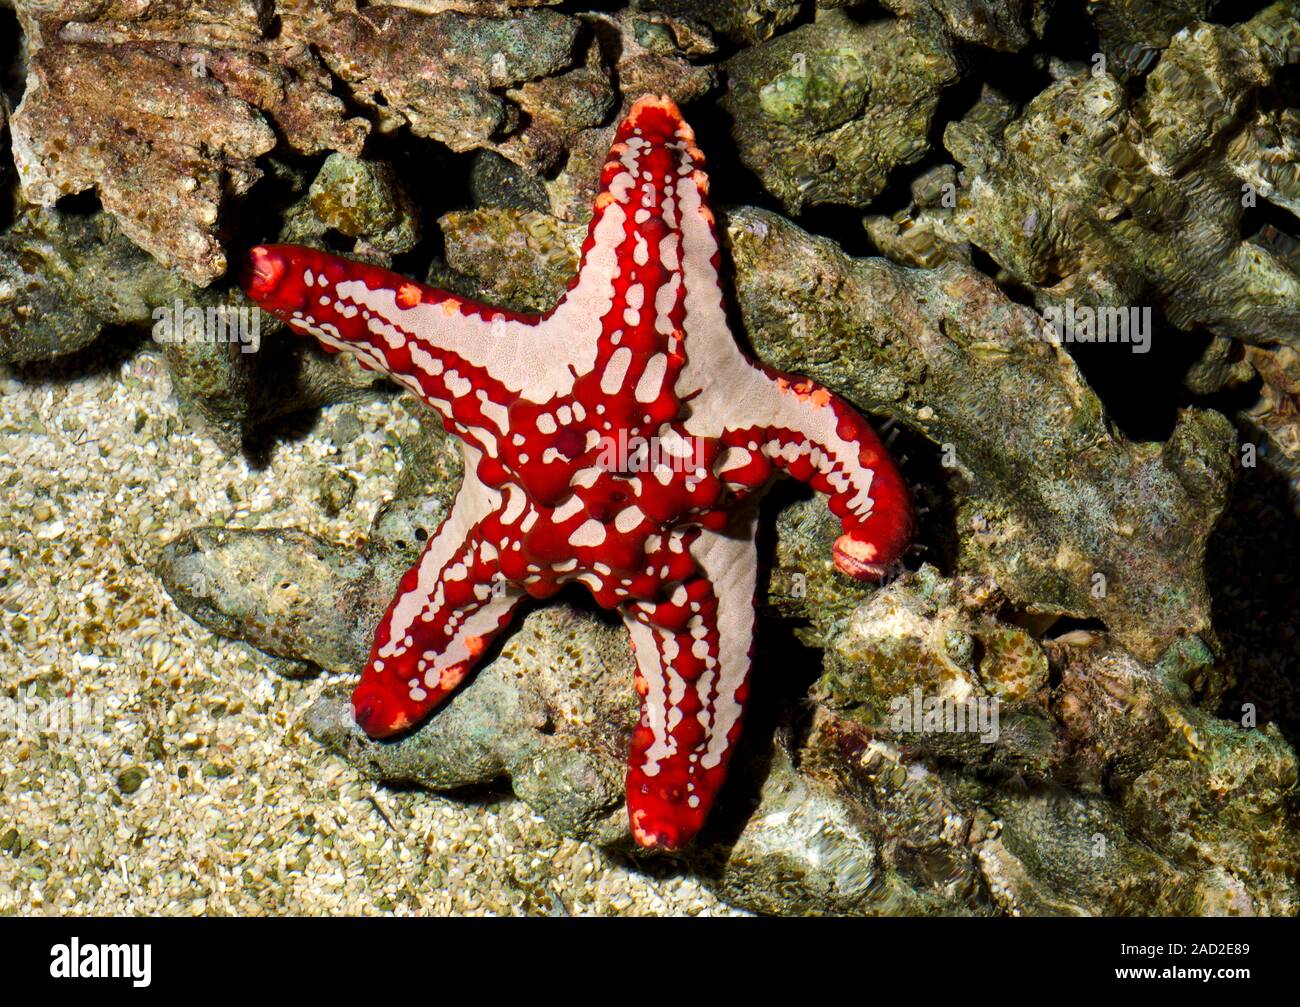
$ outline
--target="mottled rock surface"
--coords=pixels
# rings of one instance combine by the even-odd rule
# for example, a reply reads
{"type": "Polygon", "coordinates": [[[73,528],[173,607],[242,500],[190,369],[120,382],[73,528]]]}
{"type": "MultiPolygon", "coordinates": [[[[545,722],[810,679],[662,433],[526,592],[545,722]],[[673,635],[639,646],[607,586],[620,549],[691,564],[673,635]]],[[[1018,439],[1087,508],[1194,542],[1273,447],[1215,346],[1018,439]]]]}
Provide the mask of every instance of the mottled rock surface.
{"type": "Polygon", "coordinates": [[[841,11],[830,11],[811,23],[737,55],[727,63],[728,93],[723,103],[733,118],[732,134],[742,160],[791,213],[818,202],[864,206],[883,188],[892,169],[919,159],[926,150],[930,121],[944,86],[957,78],[957,64],[944,34],[928,34],[914,21],[900,19],[860,23],[841,11]]]}
{"type": "MultiPolygon", "coordinates": [[[[1252,234],[1240,233],[1247,209],[1266,200],[1293,212],[1300,197],[1295,115],[1257,99],[1257,89],[1271,80],[1300,41],[1300,26],[1279,3],[1236,28],[1197,23],[1178,33],[1146,79],[1144,93],[1134,98],[1110,72],[1080,72],[1049,86],[1017,113],[1010,105],[982,104],[944,130],[944,143],[963,170],[954,206],[921,210],[908,225],[934,231],[951,242],[970,242],[991,255],[1011,279],[1032,291],[1039,307],[1154,305],[1171,324],[1185,330],[1204,327],[1220,335],[1254,343],[1293,342],[1300,331],[1300,275],[1295,264],[1252,234]]],[[[919,265],[934,261],[904,255],[919,265]]]]}
{"type": "Polygon", "coordinates": [[[262,174],[255,161],[282,140],[290,150],[308,154],[331,148],[359,152],[368,127],[361,119],[346,119],[342,102],[331,95],[328,75],[306,46],[269,37],[269,6],[248,0],[241,4],[203,6],[199,4],[89,7],[78,3],[20,5],[31,49],[26,92],[12,119],[13,152],[26,200],[47,207],[63,196],[93,190],[135,243],[194,283],[205,284],[225,273],[228,259],[218,233],[222,206],[229,195],[244,195],[262,174]]]}
{"type": "Polygon", "coordinates": [[[737,272],[736,299],[755,349],[777,367],[827,380],[865,408],[892,416],[932,441],[961,487],[956,516],[961,567],[990,574],[1016,602],[1035,612],[1101,619],[1132,651],[1150,660],[1185,632],[1211,633],[1208,592],[1201,572],[1206,537],[1224,506],[1233,462],[1234,431],[1221,414],[1187,410],[1166,444],[1134,444],[1115,434],[1098,400],[1038,315],[1006,298],[986,276],[954,262],[929,270],[909,270],[878,259],[856,260],[772,214],[746,209],[729,214],[727,228],[737,272]]]}
{"type": "Polygon", "coordinates": [[[151,324],[153,307],[191,296],[193,286],[159,266],[127,238],[115,221],[105,214],[79,215],[52,209],[32,209],[0,236],[0,360],[19,362],[43,361],[78,351],[93,342],[107,325],[140,326],[151,324]]]}

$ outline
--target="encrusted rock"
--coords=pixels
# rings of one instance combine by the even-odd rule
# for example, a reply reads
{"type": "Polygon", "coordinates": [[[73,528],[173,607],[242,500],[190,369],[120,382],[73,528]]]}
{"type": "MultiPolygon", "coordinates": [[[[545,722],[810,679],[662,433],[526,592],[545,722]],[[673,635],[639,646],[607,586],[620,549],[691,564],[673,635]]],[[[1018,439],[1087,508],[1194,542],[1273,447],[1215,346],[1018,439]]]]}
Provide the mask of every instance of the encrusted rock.
{"type": "Polygon", "coordinates": [[[1179,329],[1205,327],[1222,336],[1254,342],[1294,341],[1300,329],[1300,272],[1294,262],[1257,237],[1242,238],[1240,228],[1246,208],[1266,199],[1291,210],[1300,204],[1300,159],[1295,116],[1257,103],[1256,90],[1269,81],[1300,42],[1300,24],[1288,15],[1288,5],[1276,4],[1236,28],[1198,23],[1176,35],[1146,80],[1144,94],[1134,99],[1111,73],[1078,72],[1048,87],[1017,114],[998,115],[986,101],[944,131],[945,144],[964,170],[954,207],[920,210],[908,226],[937,234],[936,243],[970,241],[993,257],[1011,280],[1028,288],[1042,308],[1154,306],[1179,329]]]}
{"type": "Polygon", "coordinates": [[[624,750],[637,716],[634,694],[627,687],[634,665],[623,629],[601,624],[594,616],[555,606],[530,614],[510,637],[495,660],[475,676],[473,686],[418,732],[392,744],[376,744],[356,725],[346,694],[326,694],[309,712],[306,725],[313,736],[380,780],[446,790],[489,784],[508,777],[515,793],[563,834],[600,843],[630,845],[623,792],[624,750]]]}
{"type": "MultiPolygon", "coordinates": [[[[927,23],[941,22],[952,35],[963,41],[1004,51],[1017,51],[1028,43],[1031,33],[1041,37],[1046,19],[1046,4],[1039,0],[886,0],[882,5],[899,15],[927,23]]],[[[852,6],[851,0],[817,0],[820,7],[852,6]]]]}
{"type": "Polygon", "coordinates": [[[585,225],[564,223],[549,215],[530,211],[515,212],[493,208],[449,213],[438,222],[445,236],[447,263],[452,269],[481,279],[463,292],[484,301],[523,311],[547,311],[556,303],[579,266],[577,251],[586,235],[585,225]]]}
{"type": "Polygon", "coordinates": [[[971,763],[1000,765],[1016,771],[1040,771],[1055,758],[1052,726],[1047,715],[1048,660],[1037,643],[1026,631],[999,621],[996,614],[1006,602],[992,582],[973,578],[948,582],[930,566],[893,583],[832,629],[826,645],[825,672],[816,694],[829,710],[907,744],[911,750],[960,757],[971,763]],[[898,714],[917,705],[917,698],[960,705],[971,716],[967,731],[937,734],[924,730],[920,708],[900,720],[898,714]],[[1000,712],[995,722],[988,711],[995,702],[1000,712]]]}
{"type": "Polygon", "coordinates": [[[930,122],[943,88],[957,78],[957,66],[945,32],[930,32],[914,21],[898,19],[860,23],[840,10],[823,13],[817,20],[738,54],[726,63],[729,91],[723,103],[734,119],[732,132],[742,160],[789,210],[795,213],[807,205],[830,202],[864,207],[882,189],[891,170],[919,159],[927,150],[930,122]]]}
{"type": "Polygon", "coordinates": [[[13,228],[0,235],[0,360],[22,362],[43,360],[72,353],[92,343],[107,325],[149,325],[154,307],[192,296],[194,287],[161,267],[127,240],[114,220],[103,213],[84,215],[50,209],[25,212],[13,228]]]}
{"type": "Polygon", "coordinates": [[[683,18],[695,18],[739,45],[746,46],[771,38],[779,29],[799,16],[801,5],[795,0],[687,0],[651,0],[644,5],[683,18]]]}
{"type": "Polygon", "coordinates": [[[579,64],[577,51],[581,23],[575,18],[545,10],[519,12],[507,17],[483,17],[452,12],[426,15],[398,7],[368,7],[354,13],[340,10],[305,29],[331,70],[347,84],[356,101],[370,109],[385,132],[406,125],[418,136],[436,139],[457,152],[488,147],[536,172],[552,167],[562,153],[567,133],[602,122],[613,98],[598,64],[579,64]]]}
{"type": "MultiPolygon", "coordinates": [[[[370,252],[389,257],[410,251],[419,241],[421,229],[419,212],[389,165],[336,153],[328,157],[309,188],[305,201],[319,227],[355,240],[354,255],[370,252]]],[[[281,234],[284,240],[309,244],[321,234],[291,208],[290,220],[298,219],[298,226],[281,234]]]]}
{"type": "Polygon", "coordinates": [[[1231,476],[1233,431],[1221,414],[1187,410],[1166,445],[1129,443],[1112,431],[1099,402],[1039,315],[1007,299],[987,277],[955,262],[930,270],[909,270],[878,259],[852,260],[829,241],[809,235],[772,213],[746,209],[728,213],[727,229],[737,276],[737,301],[755,349],[774,366],[828,382],[860,405],[891,416],[936,444],[942,465],[958,477],[957,528],[961,568],[990,575],[1013,600],[1041,612],[1100,619],[1134,652],[1150,660],[1184,632],[1212,635],[1209,597],[1201,569],[1207,536],[1224,505],[1231,476]]]}
{"type": "Polygon", "coordinates": [[[65,195],[93,190],[133,242],[198,285],[206,284],[225,273],[228,259],[220,238],[222,206],[230,196],[245,193],[261,175],[255,160],[277,146],[277,129],[290,149],[305,154],[331,148],[358,152],[368,128],[362,120],[345,120],[342,102],[331,95],[329,78],[307,47],[265,38],[266,6],[246,0],[235,5],[169,4],[93,7],[75,3],[21,6],[30,48],[27,88],[12,121],[13,152],[26,200],[47,207],[65,195]]]}
{"type": "Polygon", "coordinates": [[[1103,51],[1108,59],[1118,64],[1122,70],[1135,73],[1149,69],[1150,64],[1169,43],[1171,36],[1191,23],[1207,16],[1214,5],[1212,0],[1163,0],[1157,4],[1145,0],[1113,0],[1103,4],[1088,4],[1086,10],[1096,27],[1103,51]]]}
{"type": "MultiPolygon", "coordinates": [[[[717,84],[718,72],[715,66],[699,66],[694,61],[710,56],[717,50],[707,32],[687,19],[651,11],[630,10],[611,14],[585,14],[619,82],[623,113],[643,93],[666,94],[683,107],[707,95],[717,84]]],[[[568,145],[568,155],[561,170],[544,181],[551,212],[563,220],[586,224],[589,219],[600,173],[620,115],[611,115],[606,123],[576,132],[568,145]]]]}

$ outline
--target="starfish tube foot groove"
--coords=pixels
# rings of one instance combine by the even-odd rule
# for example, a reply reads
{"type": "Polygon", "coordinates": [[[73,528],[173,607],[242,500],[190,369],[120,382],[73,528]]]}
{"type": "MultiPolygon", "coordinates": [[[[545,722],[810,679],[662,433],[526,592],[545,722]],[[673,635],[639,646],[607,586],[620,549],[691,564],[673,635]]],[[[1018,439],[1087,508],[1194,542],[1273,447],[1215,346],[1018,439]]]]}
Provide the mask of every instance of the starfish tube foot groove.
{"type": "Polygon", "coordinates": [[[779,471],[826,493],[843,530],[832,551],[836,568],[857,579],[876,578],[906,549],[912,523],[906,487],[876,434],[847,402],[811,380],[781,374],[745,356],[728,325],[720,277],[720,251],[701,152],[672,100],[646,95],[618,126],[577,274],[559,303],[543,316],[524,315],[477,303],[368,265],[299,246],[265,245],[251,250],[243,284],[250,298],[294,329],[385,373],[437,411],[464,447],[465,480],[445,520],[401,582],[379,626],[352,703],[357,723],[374,738],[414,727],[454,691],[525,597],[546,598],[571,581],[582,582],[602,607],[619,609],[634,644],[642,716],[632,735],[626,791],[632,833],[643,847],[679,848],[700,830],[725,777],[747,702],[755,614],[757,498],[779,471]]]}

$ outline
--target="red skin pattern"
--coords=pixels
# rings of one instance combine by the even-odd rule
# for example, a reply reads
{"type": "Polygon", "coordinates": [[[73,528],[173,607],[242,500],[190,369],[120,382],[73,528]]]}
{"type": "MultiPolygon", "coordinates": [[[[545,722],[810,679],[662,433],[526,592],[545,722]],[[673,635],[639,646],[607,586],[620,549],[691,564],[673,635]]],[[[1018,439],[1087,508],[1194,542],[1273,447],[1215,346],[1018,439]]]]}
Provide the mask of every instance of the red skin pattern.
{"type": "Polygon", "coordinates": [[[252,249],[243,284],[252,301],[333,351],[352,352],[364,366],[384,371],[439,412],[447,429],[465,443],[466,480],[446,519],[406,575],[380,625],[352,702],[357,721],[372,738],[389,736],[418,724],[456,688],[524,597],[546,598],[574,579],[585,584],[602,607],[619,609],[633,638],[643,715],[631,738],[627,791],[632,832],[640,845],[679,848],[700,830],[721,786],[743,721],[753,637],[755,502],[779,470],[826,494],[843,530],[831,553],[837,569],[854,578],[878,578],[907,548],[912,518],[906,487],[881,442],[852,405],[809,379],[784,375],[742,356],[728,328],[719,278],[721,258],[700,151],[671,99],[643,96],[617,130],[578,271],[564,298],[547,315],[527,316],[479,304],[381,269],[299,246],[269,245],[252,249]]]}

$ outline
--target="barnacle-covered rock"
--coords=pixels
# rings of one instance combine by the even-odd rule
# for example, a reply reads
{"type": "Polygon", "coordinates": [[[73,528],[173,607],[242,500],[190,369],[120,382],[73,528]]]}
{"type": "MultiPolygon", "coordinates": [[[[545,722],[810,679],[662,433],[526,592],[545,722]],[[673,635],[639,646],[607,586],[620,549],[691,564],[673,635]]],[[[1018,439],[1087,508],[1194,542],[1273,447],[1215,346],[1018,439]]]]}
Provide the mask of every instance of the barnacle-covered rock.
{"type": "Polygon", "coordinates": [[[32,57],[32,80],[14,119],[14,154],[27,200],[50,207],[61,197],[93,188],[133,241],[165,264],[176,264],[191,281],[204,284],[226,272],[226,256],[214,232],[224,189],[244,193],[259,176],[254,160],[275,146],[274,132],[248,104],[229,95],[214,79],[193,73],[180,64],[180,49],[172,50],[173,60],[158,52],[64,43],[39,49],[32,57]],[[150,96],[146,108],[123,99],[132,93],[150,96]]]}
{"type": "Polygon", "coordinates": [[[822,13],[817,20],[736,55],[725,65],[730,89],[723,103],[733,118],[732,134],[744,162],[789,211],[796,212],[806,205],[831,202],[863,207],[883,188],[890,170],[919,158],[927,151],[930,122],[943,88],[957,78],[957,68],[945,30],[928,30],[916,21],[897,19],[860,23],[840,10],[822,13]]]}
{"type": "Polygon", "coordinates": [[[1300,857],[1293,811],[1288,804],[1296,786],[1297,756],[1272,723],[1249,727],[1215,718],[1189,702],[1188,680],[1211,659],[1195,640],[1187,640],[1149,668],[1118,649],[1088,651],[1071,648],[1065,651],[1060,692],[1055,704],[1072,751],[1093,759],[1095,787],[1104,784],[1119,794],[1123,816],[1157,853],[1198,876],[1180,899],[1182,913],[1294,913],[1298,900],[1294,873],[1300,857]]]}
{"type": "Polygon", "coordinates": [[[193,295],[195,287],[161,267],[126,238],[115,221],[104,213],[84,215],[47,209],[25,212],[11,229],[0,235],[0,360],[23,362],[44,360],[72,353],[92,343],[107,325],[147,325],[155,306],[193,295]]]}
{"type": "Polygon", "coordinates": [[[307,534],[294,531],[246,532],[200,527],[168,545],[159,562],[164,584],[182,608],[214,631],[245,640],[272,655],[308,661],[322,668],[347,669],[357,660],[356,633],[351,631],[351,621],[338,619],[339,610],[363,620],[375,605],[366,606],[369,567],[358,553],[332,549],[307,534]]]}
{"type": "Polygon", "coordinates": [[[246,0],[237,4],[55,5],[21,5],[30,49],[27,89],[12,121],[13,152],[26,200],[47,207],[63,196],[93,189],[133,242],[196,284],[205,284],[224,274],[228,260],[221,243],[221,209],[230,196],[244,194],[261,175],[255,161],[277,145],[277,129],[290,149],[307,154],[331,148],[358,152],[368,129],[362,120],[345,120],[342,102],[330,94],[330,79],[307,47],[265,37],[267,6],[246,0]]]}
{"type": "Polygon", "coordinates": [[[649,0],[643,5],[682,18],[694,18],[741,46],[746,46],[769,39],[781,28],[799,17],[801,5],[797,0],[701,0],[649,0]]]}
{"type": "MultiPolygon", "coordinates": [[[[982,761],[970,729],[962,755],[951,722],[917,736],[866,724],[850,710],[820,708],[799,762],[804,771],[828,773],[862,805],[886,804],[903,820],[898,832],[907,837],[919,809],[905,804],[909,791],[923,787],[931,793],[924,806],[941,810],[941,820],[923,833],[952,870],[955,850],[974,859],[986,893],[998,910],[1015,914],[1290,914],[1300,899],[1293,872],[1300,861],[1300,835],[1290,802],[1296,786],[1296,756],[1273,725],[1246,729],[1214,718],[1192,703],[1188,682],[1213,659],[1193,638],[1176,645],[1154,666],[1084,633],[1083,639],[1049,643],[1046,648],[1062,680],[1041,723],[1043,761],[1012,776],[970,774],[982,761]],[[946,764],[932,761],[937,746],[948,748],[946,764]]],[[[879,653],[915,651],[918,639],[944,640],[950,625],[942,609],[929,615],[910,610],[921,618],[884,623],[875,630],[879,653]]],[[[870,662],[857,666],[864,695],[903,688],[907,669],[870,662]]],[[[895,863],[915,884],[916,852],[896,852],[895,863]]],[[[996,751],[1014,725],[1003,719],[998,738],[986,747],[996,751]]],[[[832,674],[855,675],[851,664],[832,674]]]]}
{"type": "Polygon", "coordinates": [[[480,151],[473,157],[469,180],[472,202],[483,209],[492,207],[545,212],[549,209],[549,202],[543,181],[492,151],[480,151]]]}
{"type": "Polygon", "coordinates": [[[1049,86],[1009,121],[989,102],[981,102],[966,119],[947,126],[944,142],[964,170],[954,208],[926,209],[911,215],[906,227],[935,235],[934,244],[972,242],[993,257],[1011,281],[1024,285],[1043,308],[1154,306],[1178,328],[1204,327],[1219,335],[1259,343],[1294,341],[1300,329],[1300,273],[1290,259],[1254,236],[1243,241],[1240,231],[1245,208],[1265,199],[1292,209],[1300,197],[1295,116],[1257,104],[1255,97],[1300,42],[1300,23],[1290,17],[1288,5],[1276,4],[1235,28],[1199,23],[1176,34],[1135,99],[1111,73],[1078,72],[1049,86]]]}
{"type": "MultiPolygon", "coordinates": [[[[892,808],[863,799],[837,775],[796,765],[795,759],[807,755],[779,734],[772,745],[751,813],[734,839],[690,851],[690,864],[724,899],[758,912],[789,915],[965,915],[990,913],[992,906],[978,897],[980,882],[976,861],[961,845],[964,838],[960,829],[954,835],[947,809],[934,800],[935,792],[913,776],[890,783],[898,799],[892,808]]],[[[739,777],[747,767],[732,770],[739,777]]]]}
{"type": "Polygon", "coordinates": [[[526,167],[549,173],[561,162],[578,133],[600,125],[616,105],[616,96],[603,65],[600,47],[593,41],[587,47],[580,64],[571,70],[538,80],[524,82],[507,93],[518,105],[527,124],[521,131],[494,148],[505,156],[526,167]]]}
{"type": "Polygon", "coordinates": [[[29,37],[39,40],[41,29],[58,25],[69,40],[111,44],[124,42],[157,41],[209,44],[248,44],[260,39],[270,23],[274,4],[268,0],[16,0],[15,7],[29,37]]]}
{"type": "Polygon", "coordinates": [[[85,349],[109,327],[124,327],[159,341],[172,378],[174,391],[182,406],[205,420],[212,433],[232,445],[271,420],[289,413],[365,394],[382,379],[355,366],[334,364],[299,341],[262,341],[273,330],[264,317],[254,314],[238,292],[194,285],[158,263],[125,237],[122,228],[111,215],[33,208],[22,214],[12,229],[0,235],[0,360],[22,363],[46,361],[85,349]],[[201,314],[201,322],[187,324],[187,315],[201,314]]]}
{"type": "MultiPolygon", "coordinates": [[[[1300,349],[1291,346],[1247,347],[1244,362],[1262,377],[1259,399],[1243,413],[1243,418],[1267,438],[1267,460],[1274,470],[1284,473],[1293,485],[1300,489],[1300,349]]],[[[1251,461],[1258,463],[1258,456],[1251,461]]],[[[1257,444],[1256,455],[1260,453],[1257,444]]]]}
{"type": "Polygon", "coordinates": [[[597,58],[583,62],[578,53],[581,21],[547,10],[517,12],[507,17],[474,16],[451,11],[429,15],[398,7],[374,6],[351,12],[340,10],[298,29],[311,39],[330,68],[347,84],[355,100],[371,110],[385,132],[406,125],[417,135],[438,140],[457,152],[490,148],[534,172],[554,167],[574,131],[601,123],[612,105],[612,92],[597,58]]]}
{"type": "Polygon", "coordinates": [[[1040,317],[1006,298],[989,279],[962,264],[948,263],[934,270],[908,270],[878,259],[852,260],[829,241],[809,235],[774,214],[749,209],[732,211],[727,219],[740,311],[756,351],[776,367],[827,382],[866,408],[887,414],[939,445],[942,464],[958,477],[957,527],[962,569],[991,575],[1014,602],[1045,612],[1100,619],[1135,653],[1151,659],[1186,631],[1212,635],[1209,598],[1202,570],[1206,537],[1223,507],[1231,474],[1233,431],[1218,413],[1187,411],[1167,444],[1132,444],[1112,432],[1099,403],[1040,317]]]}

